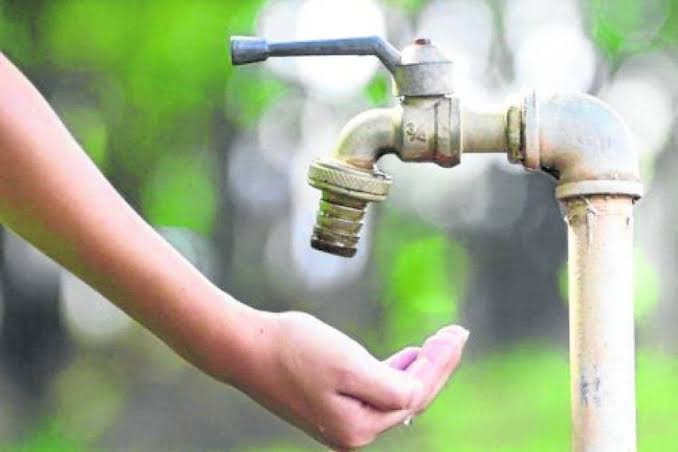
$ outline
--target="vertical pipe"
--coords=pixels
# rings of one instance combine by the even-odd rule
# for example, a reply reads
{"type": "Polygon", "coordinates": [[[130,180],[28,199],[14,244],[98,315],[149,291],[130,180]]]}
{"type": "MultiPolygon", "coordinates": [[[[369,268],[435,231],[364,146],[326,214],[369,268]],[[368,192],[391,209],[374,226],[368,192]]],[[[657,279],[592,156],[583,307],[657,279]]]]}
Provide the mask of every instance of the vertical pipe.
{"type": "Polygon", "coordinates": [[[576,452],[628,452],[636,450],[633,293],[633,198],[626,196],[591,195],[584,197],[570,198],[563,201],[568,226],[570,345],[572,424],[572,449],[576,452]]]}

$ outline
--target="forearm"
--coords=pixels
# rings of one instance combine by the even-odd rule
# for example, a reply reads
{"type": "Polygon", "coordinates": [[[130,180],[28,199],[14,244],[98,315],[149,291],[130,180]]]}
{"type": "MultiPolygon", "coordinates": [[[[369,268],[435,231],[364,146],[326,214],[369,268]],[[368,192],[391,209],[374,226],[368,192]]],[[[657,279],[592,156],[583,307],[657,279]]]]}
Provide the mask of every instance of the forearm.
{"type": "Polygon", "coordinates": [[[250,309],[218,290],[136,214],[95,167],[39,93],[0,52],[0,220],[110,299],[201,369],[219,379],[236,385],[259,403],[326,444],[341,450],[359,448],[371,442],[377,435],[425,409],[457,365],[468,332],[458,327],[443,328],[420,347],[404,350],[385,363],[375,359],[361,345],[309,315],[297,313],[269,314],[250,309]]]}
{"type": "Polygon", "coordinates": [[[218,337],[220,347],[219,354],[237,353],[244,341],[249,341],[256,325],[250,323],[255,316],[252,311],[224,294],[214,286],[141,219],[108,182],[86,155],[39,93],[4,56],[0,54],[0,220],[107,297],[167,342],[178,351],[202,367],[207,367],[218,337]],[[232,333],[228,341],[222,340],[224,330],[232,333]]]}

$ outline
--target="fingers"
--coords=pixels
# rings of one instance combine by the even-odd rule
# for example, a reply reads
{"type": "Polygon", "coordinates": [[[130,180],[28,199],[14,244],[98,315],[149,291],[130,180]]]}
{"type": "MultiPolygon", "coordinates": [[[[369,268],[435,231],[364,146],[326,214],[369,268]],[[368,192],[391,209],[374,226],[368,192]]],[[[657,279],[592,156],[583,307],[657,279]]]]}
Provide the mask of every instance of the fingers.
{"type": "Polygon", "coordinates": [[[381,411],[395,411],[409,408],[416,412],[424,411],[445,383],[459,362],[464,345],[468,337],[468,331],[458,326],[447,326],[428,339],[421,348],[409,347],[395,354],[383,363],[369,358],[359,363],[355,363],[339,384],[339,392],[364,402],[381,411]]]}
{"type": "Polygon", "coordinates": [[[411,347],[407,347],[397,352],[385,360],[384,362],[394,369],[402,370],[406,370],[416,359],[418,355],[420,348],[412,346],[411,347]]]}
{"type": "MultiPolygon", "coordinates": [[[[361,363],[356,363],[339,384],[339,393],[359,400],[381,411],[389,411],[410,408],[415,400],[421,399],[421,384],[417,379],[405,372],[392,367],[385,363],[371,358],[361,363]]],[[[403,356],[394,360],[397,364],[411,361],[411,356],[403,356]]]]}
{"type": "Polygon", "coordinates": [[[412,414],[410,409],[390,411],[381,411],[352,398],[344,396],[338,396],[336,408],[344,415],[344,420],[340,422],[341,426],[338,430],[338,435],[332,442],[336,451],[348,451],[360,449],[374,441],[380,434],[389,429],[402,424],[412,414]]]}
{"type": "Polygon", "coordinates": [[[407,372],[418,379],[422,385],[421,398],[414,402],[416,412],[421,412],[429,405],[446,382],[460,361],[463,349],[469,334],[467,330],[458,326],[450,326],[442,329],[428,339],[426,341],[419,352],[416,360],[408,367],[407,372]]]}
{"type": "Polygon", "coordinates": [[[338,450],[353,450],[368,444],[385,431],[401,424],[414,413],[418,413],[424,410],[436,396],[458,364],[469,332],[458,326],[450,326],[442,329],[426,340],[422,347],[408,347],[396,353],[383,362],[368,359],[355,364],[340,385],[341,389],[336,400],[340,420],[339,436],[332,442],[338,450]]]}

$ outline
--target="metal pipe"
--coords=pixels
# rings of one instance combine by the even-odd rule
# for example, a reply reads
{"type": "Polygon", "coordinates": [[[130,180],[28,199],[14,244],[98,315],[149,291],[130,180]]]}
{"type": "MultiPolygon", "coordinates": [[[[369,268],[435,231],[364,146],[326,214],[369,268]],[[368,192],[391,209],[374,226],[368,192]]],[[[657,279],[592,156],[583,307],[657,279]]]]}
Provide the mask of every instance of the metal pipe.
{"type": "Polygon", "coordinates": [[[572,449],[577,452],[630,452],[636,450],[633,290],[633,197],[613,195],[591,195],[584,197],[573,197],[563,201],[568,230],[569,246],[569,283],[572,449]]]}
{"type": "Polygon", "coordinates": [[[464,106],[462,109],[462,123],[461,127],[462,141],[462,148],[464,152],[477,153],[507,152],[507,130],[506,109],[495,111],[478,111],[464,106]]]}
{"type": "Polygon", "coordinates": [[[636,451],[633,295],[633,202],[642,195],[637,156],[623,121],[609,106],[591,96],[580,94],[554,95],[539,102],[533,94],[525,99],[522,111],[521,143],[519,159],[528,168],[546,171],[558,179],[556,197],[562,202],[568,227],[571,393],[572,415],[572,449],[576,452],[636,451]]]}
{"type": "Polygon", "coordinates": [[[638,155],[632,145],[628,130],[620,116],[603,102],[589,95],[572,93],[552,96],[538,102],[534,94],[527,97],[523,107],[523,164],[530,169],[541,169],[555,176],[559,181],[556,193],[558,198],[596,194],[622,194],[639,198],[642,194],[642,185],[640,181],[638,155]]]}

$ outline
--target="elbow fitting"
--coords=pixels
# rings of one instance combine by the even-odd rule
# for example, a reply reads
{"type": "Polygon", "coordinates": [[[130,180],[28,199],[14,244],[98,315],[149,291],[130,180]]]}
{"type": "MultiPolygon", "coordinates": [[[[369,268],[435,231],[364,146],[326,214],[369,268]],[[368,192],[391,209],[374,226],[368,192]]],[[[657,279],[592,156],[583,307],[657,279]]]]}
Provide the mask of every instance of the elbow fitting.
{"type": "Polygon", "coordinates": [[[376,109],[362,113],[351,120],[343,130],[338,144],[330,158],[313,161],[309,169],[308,180],[310,185],[321,190],[322,195],[311,242],[313,248],[343,257],[352,257],[356,252],[367,204],[371,202],[383,201],[387,196],[391,183],[391,178],[377,169],[376,160],[385,153],[394,151],[398,148],[401,111],[400,107],[392,109],[376,109]]]}
{"type": "Polygon", "coordinates": [[[540,101],[532,94],[525,99],[522,112],[521,161],[529,169],[541,169],[559,179],[556,194],[558,199],[597,194],[625,195],[635,198],[642,197],[642,185],[640,181],[638,156],[633,148],[629,133],[621,117],[603,102],[591,96],[583,94],[556,95],[540,101]]]}

